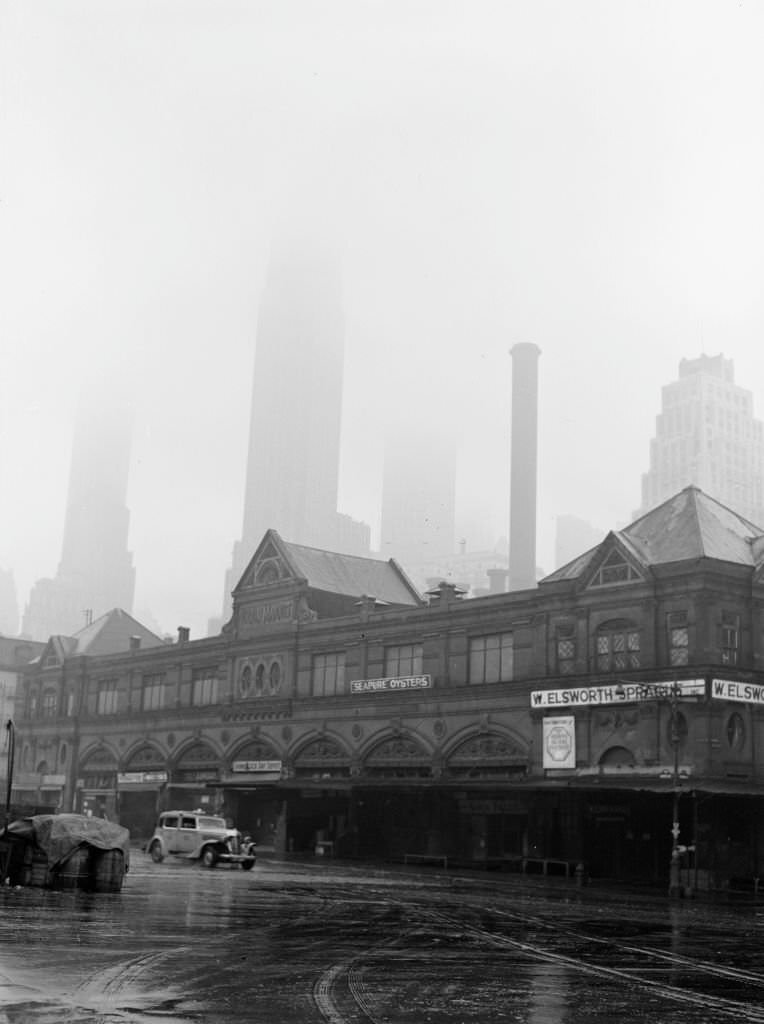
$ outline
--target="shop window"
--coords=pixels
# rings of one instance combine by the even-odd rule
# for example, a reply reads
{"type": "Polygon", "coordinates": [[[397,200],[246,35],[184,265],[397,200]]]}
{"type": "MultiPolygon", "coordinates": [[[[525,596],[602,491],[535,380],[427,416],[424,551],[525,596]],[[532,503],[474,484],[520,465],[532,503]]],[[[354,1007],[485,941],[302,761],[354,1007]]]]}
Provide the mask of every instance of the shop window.
{"type": "Polygon", "coordinates": [[[641,639],[639,630],[633,628],[628,623],[618,622],[604,623],[598,630],[596,636],[596,660],[597,670],[601,672],[621,671],[640,667],[640,657],[641,639]]]}
{"type": "Polygon", "coordinates": [[[100,680],[97,697],[96,713],[100,715],[107,715],[116,714],[118,709],[118,687],[117,680],[100,680]]]}
{"type": "Polygon", "coordinates": [[[411,644],[407,645],[393,646],[385,648],[385,677],[405,677],[421,675],[423,670],[423,649],[421,644],[411,644]]]}
{"type": "Polygon", "coordinates": [[[687,665],[689,661],[689,639],[688,616],[686,611],[670,612],[667,617],[667,624],[669,655],[669,663],[673,666],[687,665]]]}
{"type": "Polygon", "coordinates": [[[721,663],[725,665],[734,665],[738,664],[740,635],[739,616],[728,612],[723,612],[721,626],[721,663]]]}
{"type": "Polygon", "coordinates": [[[165,678],[164,674],[159,673],[144,676],[142,683],[142,698],[141,705],[143,711],[159,710],[165,706],[165,678]]]}
{"type": "Polygon", "coordinates": [[[314,656],[312,664],[312,695],[317,696],[330,696],[339,694],[344,692],[345,680],[345,652],[333,652],[314,656]]]}
{"type": "Polygon", "coordinates": [[[218,688],[219,682],[216,669],[203,668],[193,670],[192,677],[191,700],[192,705],[199,706],[214,704],[218,702],[218,688]]]}
{"type": "Polygon", "coordinates": [[[489,683],[513,680],[513,633],[502,633],[471,638],[469,644],[469,680],[471,684],[489,683]]]}
{"type": "Polygon", "coordinates": [[[559,675],[570,675],[575,674],[577,649],[574,624],[562,624],[557,627],[556,634],[556,649],[557,671],[559,675]]]}

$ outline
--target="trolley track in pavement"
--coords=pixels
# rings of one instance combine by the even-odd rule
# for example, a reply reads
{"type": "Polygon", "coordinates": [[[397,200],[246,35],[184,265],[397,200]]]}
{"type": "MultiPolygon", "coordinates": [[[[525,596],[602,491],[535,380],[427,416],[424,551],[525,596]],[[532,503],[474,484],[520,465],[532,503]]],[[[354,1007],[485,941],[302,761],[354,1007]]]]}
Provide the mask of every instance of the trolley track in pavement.
{"type": "MultiPolygon", "coordinates": [[[[410,949],[412,956],[420,956],[423,941],[441,942],[446,935],[453,941],[508,953],[531,962],[552,965],[567,972],[619,986],[639,1000],[641,994],[664,1002],[687,1011],[702,1010],[706,1020],[734,1019],[752,1024],[764,1024],[764,973],[689,956],[684,953],[596,935],[581,925],[560,925],[553,911],[546,915],[485,906],[485,894],[465,899],[462,893],[458,914],[432,905],[433,901],[449,903],[455,894],[443,888],[428,891],[428,902],[414,898],[407,900],[376,892],[372,904],[398,908],[401,918],[397,934],[384,943],[377,942],[328,968],[317,981],[313,996],[320,1013],[329,1024],[347,1024],[361,1018],[376,1024],[386,1015],[376,1008],[375,987],[378,977],[385,976],[388,990],[391,972],[410,949]],[[761,999],[751,993],[762,989],[761,999]],[[532,937],[517,937],[518,930],[532,937]],[[725,987],[725,995],[713,990],[725,987]]],[[[340,903],[366,903],[354,886],[325,896],[330,903],[336,897],[340,903]]],[[[666,927],[660,939],[672,941],[666,927]]]]}

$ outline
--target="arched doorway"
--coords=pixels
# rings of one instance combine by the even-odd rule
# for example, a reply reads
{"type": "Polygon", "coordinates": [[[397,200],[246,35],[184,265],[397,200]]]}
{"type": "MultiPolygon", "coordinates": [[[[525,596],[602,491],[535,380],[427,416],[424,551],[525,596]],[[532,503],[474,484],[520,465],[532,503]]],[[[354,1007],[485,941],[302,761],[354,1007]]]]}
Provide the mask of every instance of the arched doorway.
{"type": "Polygon", "coordinates": [[[220,780],[220,757],[210,744],[202,740],[196,740],[180,751],[172,767],[167,787],[166,803],[179,810],[203,809],[211,813],[216,813],[216,789],[220,780]]]}
{"type": "Polygon", "coordinates": [[[130,830],[132,838],[147,838],[152,834],[160,807],[161,796],[165,789],[168,778],[167,764],[164,754],[150,743],[143,743],[129,754],[123,769],[118,775],[120,823],[130,830]]]}
{"type": "Polygon", "coordinates": [[[117,756],[105,746],[99,746],[86,752],[80,763],[77,781],[75,808],[77,812],[98,817],[107,817],[113,820],[117,815],[117,756]]]}
{"type": "Polygon", "coordinates": [[[462,782],[465,786],[455,797],[457,816],[453,829],[455,848],[451,855],[467,861],[502,866],[520,863],[528,851],[528,807],[526,798],[508,790],[507,784],[521,780],[528,772],[529,752],[521,742],[497,732],[485,731],[463,738],[446,756],[446,775],[449,780],[462,782]]]}

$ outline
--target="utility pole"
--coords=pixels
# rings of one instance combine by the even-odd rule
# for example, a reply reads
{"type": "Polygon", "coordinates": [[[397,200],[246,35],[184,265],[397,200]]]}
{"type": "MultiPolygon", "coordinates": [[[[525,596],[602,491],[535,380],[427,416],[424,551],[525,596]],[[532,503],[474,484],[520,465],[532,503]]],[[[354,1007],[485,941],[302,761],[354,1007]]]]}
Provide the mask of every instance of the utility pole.
{"type": "Polygon", "coordinates": [[[672,824],[671,832],[672,836],[672,843],[669,876],[669,897],[681,896],[680,865],[681,851],[679,841],[680,832],[679,817],[679,741],[677,700],[679,688],[676,680],[671,687],[670,711],[671,715],[670,724],[670,738],[673,750],[673,768],[672,775],[673,797],[672,824]]]}

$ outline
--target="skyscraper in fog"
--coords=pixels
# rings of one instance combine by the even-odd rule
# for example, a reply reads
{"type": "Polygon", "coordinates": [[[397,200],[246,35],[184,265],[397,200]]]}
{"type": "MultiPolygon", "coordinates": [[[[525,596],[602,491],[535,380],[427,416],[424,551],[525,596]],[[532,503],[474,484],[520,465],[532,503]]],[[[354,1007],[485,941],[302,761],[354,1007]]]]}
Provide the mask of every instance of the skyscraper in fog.
{"type": "Polygon", "coordinates": [[[753,397],[750,391],[735,384],[733,361],[720,355],[711,357],[702,355],[694,359],[684,359],[680,362],[678,379],[662,388],[662,409],[656,419],[656,435],[650,444],[650,468],[642,477],[642,505],[637,515],[646,512],[691,483],[755,524],[764,526],[764,424],[753,416],[753,397]]]}
{"type": "Polygon", "coordinates": [[[452,430],[435,419],[429,423],[418,423],[414,429],[388,432],[385,443],[380,544],[380,552],[386,558],[394,558],[420,587],[424,585],[433,564],[453,556],[455,549],[455,517],[456,449],[452,430]]]}
{"type": "Polygon", "coordinates": [[[115,607],[132,613],[135,583],[135,572],[128,547],[129,513],[126,502],[132,438],[133,409],[119,382],[112,385],[100,380],[83,391],[74,432],[61,559],[55,578],[38,580],[32,589],[23,622],[23,633],[34,639],[44,639],[53,634],[70,635],[82,628],[89,618],[96,618],[115,607]]]}
{"type": "Polygon", "coordinates": [[[274,528],[289,542],[355,554],[369,554],[370,528],[337,511],[344,356],[344,319],[340,298],[340,277],[336,255],[304,244],[291,246],[283,244],[273,248],[259,313],[256,342],[242,536],[234,545],[232,566],[226,576],[224,615],[230,614],[230,594],[267,529],[274,528]]]}

